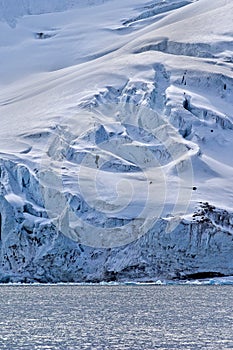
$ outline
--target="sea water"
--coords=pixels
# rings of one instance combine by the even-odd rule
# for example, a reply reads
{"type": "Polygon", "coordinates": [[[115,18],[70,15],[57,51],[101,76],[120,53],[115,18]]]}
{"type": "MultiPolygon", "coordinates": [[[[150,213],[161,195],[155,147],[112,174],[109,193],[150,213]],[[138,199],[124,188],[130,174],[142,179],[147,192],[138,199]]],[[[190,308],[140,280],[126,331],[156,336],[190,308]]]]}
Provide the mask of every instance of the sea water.
{"type": "Polygon", "coordinates": [[[85,286],[77,285],[0,285],[0,349],[21,349],[25,350],[42,349],[117,349],[121,350],[128,349],[196,349],[233,349],[233,286],[177,285],[172,286],[160,285],[89,285],[85,286]]]}

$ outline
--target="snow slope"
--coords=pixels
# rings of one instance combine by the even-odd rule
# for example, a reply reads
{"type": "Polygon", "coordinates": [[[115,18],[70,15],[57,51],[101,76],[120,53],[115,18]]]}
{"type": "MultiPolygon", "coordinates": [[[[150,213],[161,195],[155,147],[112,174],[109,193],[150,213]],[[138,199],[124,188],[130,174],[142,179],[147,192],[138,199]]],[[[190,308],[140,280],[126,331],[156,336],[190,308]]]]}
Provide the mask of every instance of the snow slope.
{"type": "Polygon", "coordinates": [[[2,281],[85,281],[172,278],[210,277],[233,274],[233,216],[232,212],[233,188],[232,134],[233,124],[233,43],[232,2],[219,0],[169,0],[162,1],[124,0],[97,1],[65,0],[34,1],[0,0],[0,58],[0,114],[1,120],[0,139],[1,165],[0,170],[1,192],[0,210],[2,281]]]}

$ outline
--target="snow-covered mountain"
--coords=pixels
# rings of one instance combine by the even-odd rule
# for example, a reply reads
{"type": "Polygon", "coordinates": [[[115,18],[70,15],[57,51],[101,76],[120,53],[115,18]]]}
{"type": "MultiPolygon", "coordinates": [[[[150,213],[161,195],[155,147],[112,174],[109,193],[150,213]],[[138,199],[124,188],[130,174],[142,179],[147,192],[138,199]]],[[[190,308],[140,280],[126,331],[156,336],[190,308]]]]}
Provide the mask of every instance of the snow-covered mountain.
{"type": "Polygon", "coordinates": [[[0,254],[1,260],[0,281],[32,281],[49,282],[68,281],[137,280],[151,281],[160,278],[198,278],[233,274],[233,162],[232,158],[233,140],[233,3],[229,0],[154,0],[149,2],[141,0],[0,0],[0,116],[1,120],[0,137],[0,254]]]}

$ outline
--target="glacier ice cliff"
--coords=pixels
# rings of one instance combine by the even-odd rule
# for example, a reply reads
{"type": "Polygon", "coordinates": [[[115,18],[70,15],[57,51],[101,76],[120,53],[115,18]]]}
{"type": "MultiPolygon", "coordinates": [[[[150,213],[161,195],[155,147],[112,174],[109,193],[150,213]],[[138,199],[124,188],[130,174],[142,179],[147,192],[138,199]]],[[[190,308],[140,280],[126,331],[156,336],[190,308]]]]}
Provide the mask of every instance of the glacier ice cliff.
{"type": "Polygon", "coordinates": [[[97,248],[89,247],[74,241],[58,231],[55,225],[51,223],[41,205],[36,180],[24,167],[19,167],[8,162],[5,169],[1,168],[1,179],[5,179],[9,176],[17,176],[18,183],[14,182],[15,192],[21,187],[25,194],[25,201],[16,203],[12,197],[9,201],[4,198],[4,187],[2,190],[0,211],[1,215],[1,282],[76,282],[125,281],[131,280],[144,281],[153,281],[159,279],[199,278],[228,275],[232,274],[233,248],[233,213],[214,207],[207,203],[200,203],[200,207],[189,220],[183,219],[172,232],[166,232],[167,219],[159,219],[156,223],[145,235],[125,246],[109,248],[97,248]],[[34,198],[33,202],[29,202],[29,198],[34,198]]]}
{"type": "Polygon", "coordinates": [[[1,28],[8,33],[16,59],[10,57],[5,44],[0,45],[0,53],[6,58],[2,70],[11,72],[11,64],[22,66],[22,77],[12,82],[6,81],[0,94],[1,120],[0,149],[0,282],[48,282],[153,281],[164,279],[193,279],[233,275],[233,217],[232,204],[233,166],[232,159],[233,101],[232,4],[227,0],[223,6],[220,0],[210,4],[209,0],[185,1],[151,1],[147,4],[137,1],[89,1],[85,5],[79,0],[40,2],[40,6],[29,0],[23,2],[24,6],[11,7],[7,1],[0,0],[0,17],[12,27],[6,29],[6,23],[0,22],[1,28]],[[64,61],[64,56],[57,55],[63,44],[70,51],[69,60],[64,61]],[[54,33],[45,40],[36,40],[35,32],[54,33]],[[34,54],[37,60],[25,59],[34,54]],[[122,17],[121,6],[126,12],[122,17]]]}

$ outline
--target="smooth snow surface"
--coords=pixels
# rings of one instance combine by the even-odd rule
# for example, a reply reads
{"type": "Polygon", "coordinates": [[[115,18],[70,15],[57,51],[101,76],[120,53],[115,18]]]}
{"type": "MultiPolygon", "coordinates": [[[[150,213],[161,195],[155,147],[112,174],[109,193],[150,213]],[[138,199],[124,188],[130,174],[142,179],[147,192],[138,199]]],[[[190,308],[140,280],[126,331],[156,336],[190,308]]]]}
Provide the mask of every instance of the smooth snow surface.
{"type": "Polygon", "coordinates": [[[1,197],[0,214],[3,275],[9,274],[52,281],[113,278],[134,278],[152,279],[160,275],[169,276],[192,275],[198,272],[228,274],[233,274],[232,245],[233,162],[232,158],[233,140],[233,42],[232,1],[186,0],[145,1],[141,0],[42,0],[0,0],[0,107],[1,197]],[[55,272],[48,273],[51,264],[57,267],[55,272]],[[73,268],[66,261],[67,255],[74,263],[73,268]],[[59,266],[63,266],[63,278],[59,273],[59,266]],[[51,263],[50,255],[56,260],[51,263]]]}

